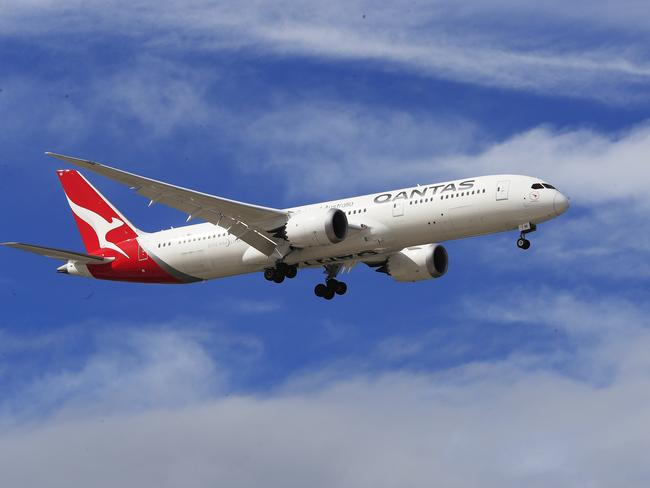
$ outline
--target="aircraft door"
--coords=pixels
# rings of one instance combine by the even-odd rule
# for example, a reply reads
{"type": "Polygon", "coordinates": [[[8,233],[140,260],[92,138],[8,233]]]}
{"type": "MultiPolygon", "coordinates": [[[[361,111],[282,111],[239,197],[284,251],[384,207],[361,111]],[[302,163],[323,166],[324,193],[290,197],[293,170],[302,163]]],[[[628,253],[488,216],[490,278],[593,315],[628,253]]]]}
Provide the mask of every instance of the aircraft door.
{"type": "Polygon", "coordinates": [[[393,211],[393,217],[399,217],[404,215],[404,202],[402,201],[396,201],[398,202],[393,202],[393,208],[392,213],[393,211]]]}
{"type": "Polygon", "coordinates": [[[510,182],[509,180],[502,180],[497,183],[496,199],[497,201],[506,200],[508,199],[509,190],[510,182]]]}

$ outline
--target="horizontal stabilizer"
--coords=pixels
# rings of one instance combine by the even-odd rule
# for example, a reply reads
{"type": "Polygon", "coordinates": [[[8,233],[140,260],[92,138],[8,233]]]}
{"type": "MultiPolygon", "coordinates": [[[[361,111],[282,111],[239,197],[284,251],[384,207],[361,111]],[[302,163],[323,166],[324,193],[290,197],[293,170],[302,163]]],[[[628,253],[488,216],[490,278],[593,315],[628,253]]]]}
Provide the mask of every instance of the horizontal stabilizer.
{"type": "Polygon", "coordinates": [[[66,261],[73,261],[82,264],[98,264],[109,263],[115,259],[112,257],[104,258],[106,257],[92,255],[70,251],[47,247],[15,242],[0,243],[5,246],[11,247],[55,259],[66,261]]]}

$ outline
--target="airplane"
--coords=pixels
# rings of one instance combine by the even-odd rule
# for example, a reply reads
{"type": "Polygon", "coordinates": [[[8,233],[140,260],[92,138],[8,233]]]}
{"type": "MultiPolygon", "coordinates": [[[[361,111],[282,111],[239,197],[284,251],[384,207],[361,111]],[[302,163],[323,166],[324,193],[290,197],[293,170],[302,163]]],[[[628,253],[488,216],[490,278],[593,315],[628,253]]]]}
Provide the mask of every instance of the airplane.
{"type": "Polygon", "coordinates": [[[136,227],[76,169],[62,169],[57,172],[86,249],[84,253],[9,241],[3,245],[64,261],[57,272],[90,278],[141,283],[184,284],[248,273],[263,272],[265,279],[277,283],[294,278],[302,268],[324,268],[325,280],[315,286],[314,295],[328,300],[347,292],[347,283],[336,279],[341,271],[350,271],[356,264],[363,263],[399,282],[412,282],[443,277],[448,269],[449,256],[441,242],[507,231],[518,230],[517,247],[525,250],[531,246],[527,237],[540,224],[563,214],[569,207],[569,199],[550,184],[536,177],[505,174],[474,177],[283,209],[278,209],[245,203],[165,183],[92,161],[46,152],[49,156],[124,184],[149,199],[149,206],[159,203],[188,214],[187,220],[200,219],[203,223],[149,233],[136,227]]]}

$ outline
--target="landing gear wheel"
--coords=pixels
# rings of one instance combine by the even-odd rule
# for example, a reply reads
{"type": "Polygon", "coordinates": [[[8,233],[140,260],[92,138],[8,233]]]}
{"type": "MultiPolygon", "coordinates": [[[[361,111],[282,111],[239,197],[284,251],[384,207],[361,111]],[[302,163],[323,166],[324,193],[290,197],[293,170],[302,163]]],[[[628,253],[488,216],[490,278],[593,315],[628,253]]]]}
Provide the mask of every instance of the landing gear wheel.
{"type": "Polygon", "coordinates": [[[327,292],[327,288],[325,284],[320,283],[315,286],[314,291],[315,295],[318,297],[324,297],[327,292]]]}
{"type": "Polygon", "coordinates": [[[342,282],[338,282],[336,287],[335,289],[335,293],[339,295],[344,295],[347,291],[347,287],[346,283],[342,282]]]}
{"type": "Polygon", "coordinates": [[[333,278],[326,280],[326,284],[327,288],[335,291],[339,283],[339,281],[333,278]]]}
{"type": "Polygon", "coordinates": [[[292,279],[296,277],[298,270],[297,266],[295,265],[288,265],[285,270],[285,274],[287,278],[292,279]]]}
{"type": "Polygon", "coordinates": [[[273,281],[275,276],[275,269],[271,268],[266,268],[264,271],[264,278],[269,281],[273,281]]]}
{"type": "Polygon", "coordinates": [[[522,237],[517,240],[517,245],[520,249],[524,249],[525,250],[529,248],[531,244],[530,241],[522,237]]]}
{"type": "Polygon", "coordinates": [[[274,274],[273,281],[278,284],[283,282],[285,278],[285,274],[282,271],[282,270],[276,268],[274,271],[274,274]]]}
{"type": "Polygon", "coordinates": [[[338,264],[324,265],[326,277],[325,284],[320,284],[315,287],[315,294],[318,296],[329,300],[333,299],[335,295],[344,295],[347,291],[347,285],[343,282],[337,280],[336,277],[342,268],[342,265],[338,264]]]}

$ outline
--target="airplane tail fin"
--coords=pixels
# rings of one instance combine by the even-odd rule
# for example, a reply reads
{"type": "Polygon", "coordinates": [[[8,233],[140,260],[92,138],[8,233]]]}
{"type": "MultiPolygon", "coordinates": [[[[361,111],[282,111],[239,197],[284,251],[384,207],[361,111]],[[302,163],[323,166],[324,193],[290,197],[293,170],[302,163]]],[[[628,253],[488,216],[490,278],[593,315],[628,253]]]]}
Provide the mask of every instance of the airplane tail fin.
{"type": "Polygon", "coordinates": [[[110,250],[129,258],[127,254],[120,248],[119,243],[136,237],[142,233],[128,221],[82,174],[75,170],[58,170],[57,172],[73,214],[87,252],[91,254],[97,254],[104,251],[109,255],[114,255],[110,250]]]}

